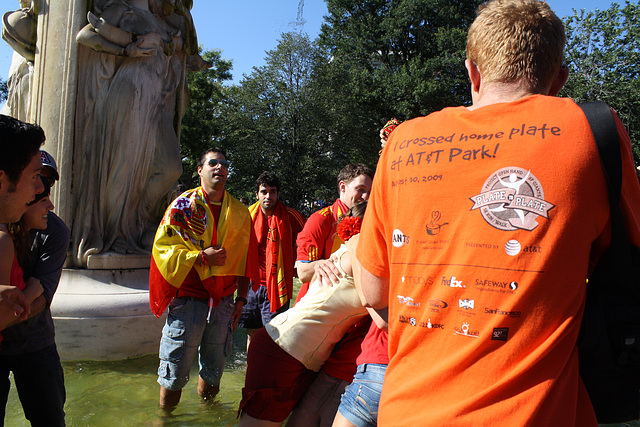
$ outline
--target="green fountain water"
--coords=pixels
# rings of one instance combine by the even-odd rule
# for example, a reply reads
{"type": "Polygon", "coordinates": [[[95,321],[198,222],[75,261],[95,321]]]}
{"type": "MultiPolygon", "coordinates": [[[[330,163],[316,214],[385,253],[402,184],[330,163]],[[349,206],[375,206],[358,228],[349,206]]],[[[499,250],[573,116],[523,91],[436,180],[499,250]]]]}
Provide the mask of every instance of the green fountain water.
{"type": "MultiPolygon", "coordinates": [[[[233,352],[227,361],[219,395],[210,403],[203,403],[196,391],[197,369],[197,360],[191,371],[191,378],[183,392],[180,404],[170,416],[164,415],[158,407],[159,386],[156,381],[158,362],[157,354],[139,358],[113,362],[101,362],[91,361],[63,363],[67,396],[65,408],[67,426],[103,426],[107,427],[122,426],[229,426],[237,424],[236,414],[246,371],[246,331],[238,329],[234,335],[234,345],[233,352]]],[[[25,419],[13,382],[7,406],[5,426],[30,426],[29,422],[25,419]]]]}

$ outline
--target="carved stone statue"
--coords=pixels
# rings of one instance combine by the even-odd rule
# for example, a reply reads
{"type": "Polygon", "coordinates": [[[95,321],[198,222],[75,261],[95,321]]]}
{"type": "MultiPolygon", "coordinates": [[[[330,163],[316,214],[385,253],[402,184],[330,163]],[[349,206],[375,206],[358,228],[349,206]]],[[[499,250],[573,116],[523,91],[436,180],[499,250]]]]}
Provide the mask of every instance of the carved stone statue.
{"type": "Polygon", "coordinates": [[[82,46],[79,52],[79,80],[77,100],[72,194],[74,198],[74,219],[72,230],[74,263],[86,267],[88,256],[110,251],[124,254],[135,253],[148,253],[162,209],[161,202],[180,176],[179,130],[186,97],[184,82],[186,56],[183,36],[179,28],[169,22],[181,22],[174,6],[174,0],[102,0],[88,15],[89,23],[77,34],[77,40],[82,46]]]}
{"type": "Polygon", "coordinates": [[[23,121],[29,122],[30,96],[33,74],[33,62],[35,57],[36,41],[37,19],[32,1],[20,0],[21,9],[3,14],[3,20],[2,37],[14,50],[7,82],[8,94],[7,100],[0,114],[8,115],[23,121]]]}

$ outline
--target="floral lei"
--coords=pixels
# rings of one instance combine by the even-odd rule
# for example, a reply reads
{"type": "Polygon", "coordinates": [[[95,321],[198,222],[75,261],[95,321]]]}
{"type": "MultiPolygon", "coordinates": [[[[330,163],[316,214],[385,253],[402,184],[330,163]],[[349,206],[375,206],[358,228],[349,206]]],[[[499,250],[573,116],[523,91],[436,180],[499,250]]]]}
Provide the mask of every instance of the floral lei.
{"type": "Polygon", "coordinates": [[[360,231],[362,222],[362,218],[357,217],[347,216],[348,217],[343,217],[337,228],[337,233],[340,238],[345,242],[355,235],[361,232],[360,231]]]}

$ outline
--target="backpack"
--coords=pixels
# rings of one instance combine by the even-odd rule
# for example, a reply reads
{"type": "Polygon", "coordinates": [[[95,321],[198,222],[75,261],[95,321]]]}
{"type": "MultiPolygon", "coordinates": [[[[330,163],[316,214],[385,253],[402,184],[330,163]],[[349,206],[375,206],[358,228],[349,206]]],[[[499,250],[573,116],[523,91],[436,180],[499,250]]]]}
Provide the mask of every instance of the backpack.
{"type": "Polygon", "coordinates": [[[579,352],[580,375],[586,387],[599,423],[617,423],[637,419],[640,415],[640,249],[629,243],[619,205],[622,179],[621,156],[616,125],[609,107],[603,102],[579,104],[587,117],[596,142],[607,180],[611,215],[611,246],[602,256],[588,281],[586,303],[578,342],[579,352]]]}

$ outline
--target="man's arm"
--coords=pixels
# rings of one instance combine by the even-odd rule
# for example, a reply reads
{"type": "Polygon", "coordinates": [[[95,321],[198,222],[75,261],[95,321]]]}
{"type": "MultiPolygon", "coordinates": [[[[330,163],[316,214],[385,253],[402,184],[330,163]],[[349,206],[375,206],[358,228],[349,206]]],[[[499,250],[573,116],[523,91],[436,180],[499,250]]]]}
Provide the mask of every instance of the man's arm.
{"type": "Polygon", "coordinates": [[[7,325],[4,327],[9,327],[35,316],[39,313],[43,311],[47,301],[43,295],[43,288],[39,280],[33,277],[26,280],[26,286],[22,291],[26,298],[30,303],[30,314],[24,319],[20,319],[16,317],[7,325]]]}
{"type": "Polygon", "coordinates": [[[22,320],[26,319],[30,311],[30,304],[22,292],[16,287],[8,285],[0,285],[0,330],[5,328],[14,321],[17,317],[22,320]]]}
{"type": "Polygon", "coordinates": [[[362,265],[360,270],[361,278],[361,286],[365,304],[366,307],[370,307],[379,310],[385,309],[388,305],[389,295],[389,278],[379,277],[371,273],[362,265]]]}
{"type": "Polygon", "coordinates": [[[298,273],[298,276],[302,282],[310,282],[315,275],[317,275],[335,284],[339,284],[342,275],[335,265],[331,260],[324,259],[310,262],[297,261],[296,265],[298,273]]]}
{"type": "MultiPolygon", "coordinates": [[[[245,300],[247,296],[250,284],[250,280],[248,277],[238,276],[237,279],[237,297],[241,298],[245,300]]],[[[241,315],[244,304],[243,300],[237,299],[235,303],[235,308],[233,313],[231,317],[232,325],[232,330],[236,331],[235,330],[241,315]]]]}
{"type": "Polygon", "coordinates": [[[367,310],[376,326],[383,331],[388,332],[388,308],[379,311],[372,308],[367,307],[367,310]]]}
{"type": "MultiPolygon", "coordinates": [[[[388,308],[377,310],[367,306],[367,301],[363,293],[361,284],[362,280],[362,267],[356,256],[351,256],[351,262],[355,287],[362,304],[366,307],[372,319],[381,330],[386,331],[388,330],[388,308]]],[[[347,241],[345,244],[351,254],[355,254],[359,242],[360,234],[357,234],[347,241]]]]}
{"type": "Polygon", "coordinates": [[[332,225],[333,217],[314,213],[308,219],[303,229],[298,235],[297,241],[298,253],[296,265],[298,276],[303,283],[310,282],[316,273],[331,282],[338,283],[341,276],[339,271],[331,261],[324,259],[317,259],[323,256],[324,246],[332,225]]]}
{"type": "Polygon", "coordinates": [[[57,289],[66,257],[69,243],[70,233],[69,229],[59,217],[52,213],[49,213],[49,226],[45,231],[40,234],[36,235],[36,239],[35,246],[32,250],[32,254],[36,258],[30,258],[30,264],[32,264],[26,273],[30,277],[34,277],[39,280],[43,288],[43,293],[32,305],[32,317],[49,307],[57,289]]]}

